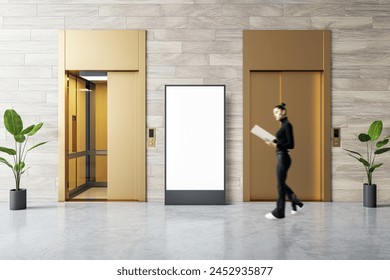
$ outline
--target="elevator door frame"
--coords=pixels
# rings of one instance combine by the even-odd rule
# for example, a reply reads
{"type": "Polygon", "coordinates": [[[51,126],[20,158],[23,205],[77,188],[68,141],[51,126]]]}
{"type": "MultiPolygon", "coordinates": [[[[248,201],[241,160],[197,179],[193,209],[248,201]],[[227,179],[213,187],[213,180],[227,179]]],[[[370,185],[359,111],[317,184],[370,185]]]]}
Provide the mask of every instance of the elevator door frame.
{"type": "Polygon", "coordinates": [[[251,154],[250,146],[250,120],[251,81],[250,79],[252,71],[260,71],[269,72],[276,71],[280,72],[289,71],[318,71],[322,72],[321,124],[323,139],[322,143],[320,175],[321,180],[321,201],[331,201],[331,145],[330,98],[330,31],[326,30],[244,30],[243,34],[244,42],[244,99],[243,134],[244,138],[243,195],[243,201],[251,201],[250,192],[251,185],[250,178],[250,160],[251,156],[257,156],[251,154]]]}
{"type": "MultiPolygon", "coordinates": [[[[146,126],[146,83],[145,79],[146,73],[146,30],[61,30],[59,33],[59,51],[58,80],[59,84],[58,93],[58,116],[59,126],[58,145],[59,153],[58,186],[58,201],[66,201],[70,198],[66,188],[68,169],[68,157],[66,149],[68,145],[68,119],[65,118],[67,106],[66,94],[66,71],[91,71],[124,72],[135,74],[136,88],[133,94],[136,94],[140,101],[136,104],[139,109],[139,115],[136,119],[140,122],[137,131],[133,133],[137,138],[137,147],[140,152],[137,156],[140,168],[137,177],[137,184],[131,184],[125,180],[121,186],[123,189],[131,187],[136,188],[136,197],[132,198],[126,197],[114,197],[107,200],[127,200],[146,201],[146,136],[145,132],[146,126]]],[[[111,146],[115,140],[117,147],[126,147],[126,141],[128,134],[123,137],[118,139],[111,138],[111,146]]],[[[121,164],[119,161],[113,163],[108,169],[114,170],[116,166],[121,164]]],[[[107,183],[109,188],[110,182],[107,183]]]]}

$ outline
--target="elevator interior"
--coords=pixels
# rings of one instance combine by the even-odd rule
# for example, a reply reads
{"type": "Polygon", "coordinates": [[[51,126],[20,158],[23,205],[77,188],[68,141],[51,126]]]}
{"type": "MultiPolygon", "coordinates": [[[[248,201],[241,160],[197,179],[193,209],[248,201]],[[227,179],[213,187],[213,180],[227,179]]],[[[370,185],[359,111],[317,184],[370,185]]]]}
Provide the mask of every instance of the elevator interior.
{"type": "Polygon", "coordinates": [[[75,200],[83,199],[107,200],[107,73],[103,72],[72,72],[68,71],[66,74],[67,86],[67,102],[68,136],[68,140],[66,149],[68,156],[68,184],[69,200],[75,200]]]}

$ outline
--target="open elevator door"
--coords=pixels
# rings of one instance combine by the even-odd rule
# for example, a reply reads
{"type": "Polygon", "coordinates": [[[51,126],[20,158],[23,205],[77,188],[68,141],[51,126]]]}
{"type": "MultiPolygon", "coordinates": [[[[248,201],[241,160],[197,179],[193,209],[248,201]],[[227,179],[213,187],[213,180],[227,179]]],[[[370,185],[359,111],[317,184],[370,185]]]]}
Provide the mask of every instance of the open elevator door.
{"type": "MultiPolygon", "coordinates": [[[[58,183],[59,201],[65,201],[71,199],[69,191],[70,182],[69,177],[71,168],[69,152],[72,147],[70,139],[72,131],[70,127],[69,104],[66,93],[67,87],[67,72],[78,73],[82,71],[97,72],[107,72],[107,178],[107,200],[123,200],[146,201],[146,169],[145,96],[145,42],[146,32],[135,30],[64,30],[59,32],[59,142],[59,178],[58,183]]],[[[96,107],[96,115],[99,116],[99,109],[96,107]]],[[[85,151],[86,155],[92,151],[85,151]]],[[[98,178],[100,174],[93,174],[98,178]]],[[[77,182],[71,182],[77,186],[77,182]]]]}
{"type": "Polygon", "coordinates": [[[145,118],[145,99],[136,93],[139,86],[137,82],[139,78],[137,72],[108,72],[107,87],[108,143],[107,142],[109,152],[107,164],[108,168],[108,181],[107,198],[110,200],[139,200],[140,194],[139,186],[145,186],[145,177],[140,175],[145,173],[145,118]]]}

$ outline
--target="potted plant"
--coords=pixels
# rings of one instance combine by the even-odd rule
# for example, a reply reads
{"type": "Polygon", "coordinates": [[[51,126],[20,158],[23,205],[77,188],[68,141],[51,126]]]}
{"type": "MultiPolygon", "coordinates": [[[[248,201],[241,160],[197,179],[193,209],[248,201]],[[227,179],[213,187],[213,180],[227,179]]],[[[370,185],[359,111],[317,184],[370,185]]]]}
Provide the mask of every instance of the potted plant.
{"type": "Polygon", "coordinates": [[[15,179],[16,187],[10,190],[10,209],[15,210],[26,209],[27,193],[26,189],[20,188],[21,177],[28,168],[26,168],[25,160],[28,152],[33,149],[46,143],[44,142],[37,144],[28,149],[26,147],[29,137],[32,136],[42,127],[43,123],[39,123],[35,125],[31,125],[24,129],[23,128],[23,123],[21,118],[14,109],[5,110],[4,117],[4,123],[6,130],[14,136],[15,144],[15,149],[3,147],[0,147],[0,151],[13,157],[13,164],[12,164],[4,158],[0,157],[0,161],[9,167],[12,171],[15,179]]]}
{"type": "Polygon", "coordinates": [[[375,163],[376,157],[378,155],[386,152],[390,150],[390,148],[385,147],[389,141],[390,135],[381,140],[378,140],[382,132],[383,124],[381,120],[375,120],[370,126],[367,133],[360,133],[358,137],[359,141],[366,144],[366,157],[363,157],[360,153],[351,150],[345,149],[349,153],[348,155],[356,159],[363,164],[366,172],[367,178],[368,183],[364,183],[363,188],[363,205],[366,207],[376,207],[376,194],[377,188],[376,184],[373,184],[373,172],[384,163],[375,163]]]}

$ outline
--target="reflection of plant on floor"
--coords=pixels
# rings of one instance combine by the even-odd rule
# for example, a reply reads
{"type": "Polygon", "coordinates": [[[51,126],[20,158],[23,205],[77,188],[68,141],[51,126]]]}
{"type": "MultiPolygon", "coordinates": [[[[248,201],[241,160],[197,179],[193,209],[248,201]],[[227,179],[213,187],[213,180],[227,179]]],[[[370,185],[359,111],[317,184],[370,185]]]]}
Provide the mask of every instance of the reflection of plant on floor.
{"type": "Polygon", "coordinates": [[[366,144],[366,159],[360,153],[351,150],[345,149],[349,153],[348,155],[356,159],[363,164],[365,169],[368,181],[368,185],[372,185],[372,175],[375,170],[380,167],[384,163],[375,164],[376,155],[384,153],[390,150],[390,148],[383,147],[388,144],[390,135],[379,141],[375,142],[380,137],[383,128],[383,124],[381,120],[375,120],[370,126],[367,133],[360,133],[358,137],[359,141],[366,144]]]}
{"type": "Polygon", "coordinates": [[[4,116],[4,123],[6,130],[14,136],[15,144],[15,149],[3,147],[0,147],[0,151],[12,156],[13,158],[14,165],[10,164],[5,158],[0,157],[0,161],[6,165],[11,168],[15,179],[16,187],[16,191],[19,191],[20,187],[20,182],[22,174],[27,170],[25,163],[26,156],[29,151],[48,142],[47,141],[37,144],[26,150],[26,147],[29,137],[34,135],[43,125],[43,123],[39,123],[35,125],[28,126],[27,128],[23,129],[23,123],[21,117],[17,114],[15,110],[11,109],[5,111],[4,116]]]}

